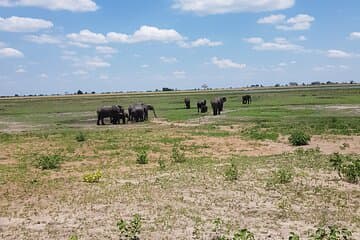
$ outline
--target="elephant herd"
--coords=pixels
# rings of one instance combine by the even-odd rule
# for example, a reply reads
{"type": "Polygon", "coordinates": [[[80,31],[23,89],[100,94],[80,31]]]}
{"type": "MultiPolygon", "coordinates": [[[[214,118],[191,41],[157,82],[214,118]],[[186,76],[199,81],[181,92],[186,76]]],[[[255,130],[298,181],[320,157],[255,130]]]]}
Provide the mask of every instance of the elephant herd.
{"type": "Polygon", "coordinates": [[[135,103],[137,104],[133,104],[128,107],[128,112],[125,112],[125,110],[122,106],[118,105],[109,106],[105,106],[97,109],[97,125],[100,125],[100,122],[103,126],[105,124],[104,121],[105,118],[110,118],[110,122],[113,124],[120,124],[121,121],[124,125],[125,124],[129,121],[134,122],[142,122],[148,120],[148,114],[149,110],[153,111],[155,117],[157,117],[156,114],[155,109],[152,105],[141,103],[135,103]]]}
{"type": "MultiPolygon", "coordinates": [[[[223,110],[224,104],[227,100],[227,98],[225,97],[215,97],[211,102],[211,106],[213,111],[213,115],[220,115],[223,110]]],[[[206,105],[206,100],[199,100],[197,103],[197,108],[198,112],[205,113],[207,112],[208,108],[206,105]]],[[[244,95],[246,96],[242,96],[242,103],[245,104],[250,104],[252,100],[251,95],[244,95]]],[[[187,109],[190,109],[190,99],[189,97],[185,97],[184,101],[186,110],[187,109]]]]}
{"type": "MultiPolygon", "coordinates": [[[[148,120],[148,115],[149,111],[153,111],[155,119],[157,116],[155,110],[155,108],[151,105],[143,103],[136,103],[129,106],[127,112],[121,105],[105,106],[97,109],[97,125],[104,124],[104,119],[109,117],[112,124],[119,124],[121,123],[125,124],[130,121],[133,122],[142,122],[148,120]]],[[[210,103],[213,111],[213,115],[220,115],[224,108],[224,104],[227,100],[227,97],[215,97],[210,103]]],[[[197,109],[198,113],[206,113],[208,110],[206,99],[197,101],[197,109]]],[[[251,95],[242,96],[242,104],[250,104],[252,100],[251,95]]],[[[186,110],[191,108],[191,102],[189,97],[185,97],[184,101],[186,110]]]]}

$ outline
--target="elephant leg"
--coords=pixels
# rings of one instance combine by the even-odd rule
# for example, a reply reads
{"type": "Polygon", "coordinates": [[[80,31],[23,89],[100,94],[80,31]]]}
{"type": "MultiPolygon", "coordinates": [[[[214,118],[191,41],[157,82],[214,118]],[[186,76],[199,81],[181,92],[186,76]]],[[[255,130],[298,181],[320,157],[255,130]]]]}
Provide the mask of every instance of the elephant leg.
{"type": "Polygon", "coordinates": [[[97,125],[100,125],[100,116],[98,116],[97,123],[97,125]]]}
{"type": "Polygon", "coordinates": [[[104,120],[103,116],[102,118],[101,116],[101,124],[104,125],[105,125],[104,120]]]}

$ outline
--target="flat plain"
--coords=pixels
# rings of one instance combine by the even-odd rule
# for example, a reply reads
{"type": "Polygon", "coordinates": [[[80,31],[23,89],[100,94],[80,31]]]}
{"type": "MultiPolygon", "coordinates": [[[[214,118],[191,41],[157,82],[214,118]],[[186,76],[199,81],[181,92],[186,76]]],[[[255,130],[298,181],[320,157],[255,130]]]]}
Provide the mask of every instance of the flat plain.
{"type": "Polygon", "coordinates": [[[17,98],[0,99],[0,239],[84,239],[119,239],[121,234],[116,223],[122,219],[130,221],[136,213],[141,219],[140,239],[213,239],[218,236],[231,236],[240,229],[246,229],[254,234],[255,239],[287,239],[292,231],[305,240],[318,228],[336,226],[350,230],[354,239],[360,239],[360,183],[346,181],[333,167],[330,160],[335,152],[345,159],[360,159],[360,86],[356,85],[314,87],[241,89],[209,91],[99,95],[17,98]],[[96,109],[101,106],[118,104],[126,107],[135,102],[152,103],[159,118],[154,119],[151,112],[149,122],[96,126],[96,109]],[[198,100],[206,99],[209,107],[210,100],[216,96],[227,96],[224,111],[220,116],[212,116],[211,110],[206,114],[198,114],[195,105],[198,100]],[[289,134],[301,131],[311,136],[310,144],[303,146],[292,146],[288,140],[289,134]],[[84,180],[84,176],[101,172],[100,180],[90,183],[84,180]],[[243,105],[240,98],[246,94],[252,94],[252,104],[243,105]],[[185,96],[190,97],[192,108],[187,111],[183,101],[185,96]],[[44,170],[43,162],[55,165],[44,170]],[[139,164],[139,158],[146,159],[147,164],[139,164]]]}

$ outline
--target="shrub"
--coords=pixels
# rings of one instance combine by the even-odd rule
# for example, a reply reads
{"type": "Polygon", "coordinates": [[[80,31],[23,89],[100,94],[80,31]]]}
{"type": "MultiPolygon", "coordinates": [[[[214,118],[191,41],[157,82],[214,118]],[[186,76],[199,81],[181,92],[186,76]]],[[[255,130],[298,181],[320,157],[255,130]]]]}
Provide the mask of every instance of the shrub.
{"type": "Polygon", "coordinates": [[[140,234],[141,226],[141,218],[139,214],[135,214],[133,217],[133,218],[129,223],[122,219],[117,222],[117,226],[120,232],[120,239],[133,240],[139,240],[139,239],[138,235],[140,234]]]}
{"type": "Polygon", "coordinates": [[[278,184],[285,184],[291,182],[293,178],[292,172],[290,170],[286,169],[280,169],[274,172],[272,177],[267,183],[267,187],[271,187],[278,184]]]}
{"type": "Polygon", "coordinates": [[[63,159],[64,158],[60,155],[56,154],[52,155],[42,155],[37,159],[36,166],[41,169],[44,170],[56,169],[59,168],[60,164],[63,159]]]}
{"type": "Polygon", "coordinates": [[[300,146],[307,145],[311,138],[310,135],[307,134],[301,131],[296,131],[292,133],[289,138],[289,142],[294,146],[300,146]]]}
{"type": "Polygon", "coordinates": [[[100,180],[102,176],[102,174],[100,170],[97,170],[96,172],[85,174],[83,177],[84,182],[91,183],[98,183],[100,180]]]}
{"type": "Polygon", "coordinates": [[[158,159],[158,163],[161,170],[165,169],[166,165],[165,164],[165,159],[164,161],[161,157],[158,159]]]}
{"type": "Polygon", "coordinates": [[[290,232],[289,240],[300,240],[300,236],[294,233],[295,232],[290,232]]]}
{"type": "Polygon", "coordinates": [[[79,239],[77,235],[74,235],[70,236],[69,240],[78,240],[79,239]]]}
{"type": "Polygon", "coordinates": [[[225,179],[229,181],[234,181],[238,179],[238,171],[237,167],[233,161],[230,166],[225,170],[225,179]]]}
{"type": "Polygon", "coordinates": [[[178,146],[174,145],[173,149],[172,150],[172,158],[174,161],[174,162],[178,163],[182,163],[186,161],[185,154],[178,146]]]}
{"type": "Polygon", "coordinates": [[[337,172],[340,178],[344,179],[346,181],[351,183],[355,183],[359,182],[360,178],[360,159],[358,158],[352,158],[348,156],[344,156],[338,153],[333,153],[335,154],[331,155],[329,160],[331,164],[331,165],[337,172]]]}
{"type": "Polygon", "coordinates": [[[148,163],[148,159],[147,152],[144,150],[142,150],[142,151],[138,153],[137,158],[136,160],[137,164],[146,164],[148,163]]]}
{"type": "Polygon", "coordinates": [[[76,141],[81,142],[87,141],[86,140],[85,136],[83,132],[79,132],[76,136],[76,138],[75,136],[76,141]]]}
{"type": "Polygon", "coordinates": [[[329,229],[322,228],[318,228],[315,233],[310,236],[310,240],[350,240],[350,238],[352,235],[351,231],[348,230],[344,228],[343,229],[339,229],[339,228],[335,226],[331,226],[327,228],[329,229]]]}
{"type": "Polygon", "coordinates": [[[239,232],[234,233],[234,237],[231,239],[236,240],[255,240],[254,234],[248,230],[246,229],[242,229],[238,231],[239,232]]]}

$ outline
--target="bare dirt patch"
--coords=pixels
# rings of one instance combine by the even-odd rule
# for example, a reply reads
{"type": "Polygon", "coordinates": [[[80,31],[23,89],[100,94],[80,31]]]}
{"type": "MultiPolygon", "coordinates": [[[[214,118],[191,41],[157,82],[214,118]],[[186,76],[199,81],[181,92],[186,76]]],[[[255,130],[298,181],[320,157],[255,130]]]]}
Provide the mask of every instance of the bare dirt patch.
{"type": "MultiPolygon", "coordinates": [[[[288,141],[286,136],[282,136],[279,140],[275,142],[269,140],[265,141],[245,140],[234,136],[224,137],[194,136],[192,140],[183,141],[183,144],[187,146],[198,146],[200,153],[208,156],[212,156],[220,158],[227,158],[232,155],[259,156],[265,156],[276,155],[288,152],[294,152],[298,147],[291,146],[288,141]]],[[[345,136],[331,135],[329,136],[313,136],[309,145],[303,146],[304,149],[319,148],[322,153],[327,154],[331,154],[337,152],[344,154],[360,154],[360,136],[345,136]]]]}

